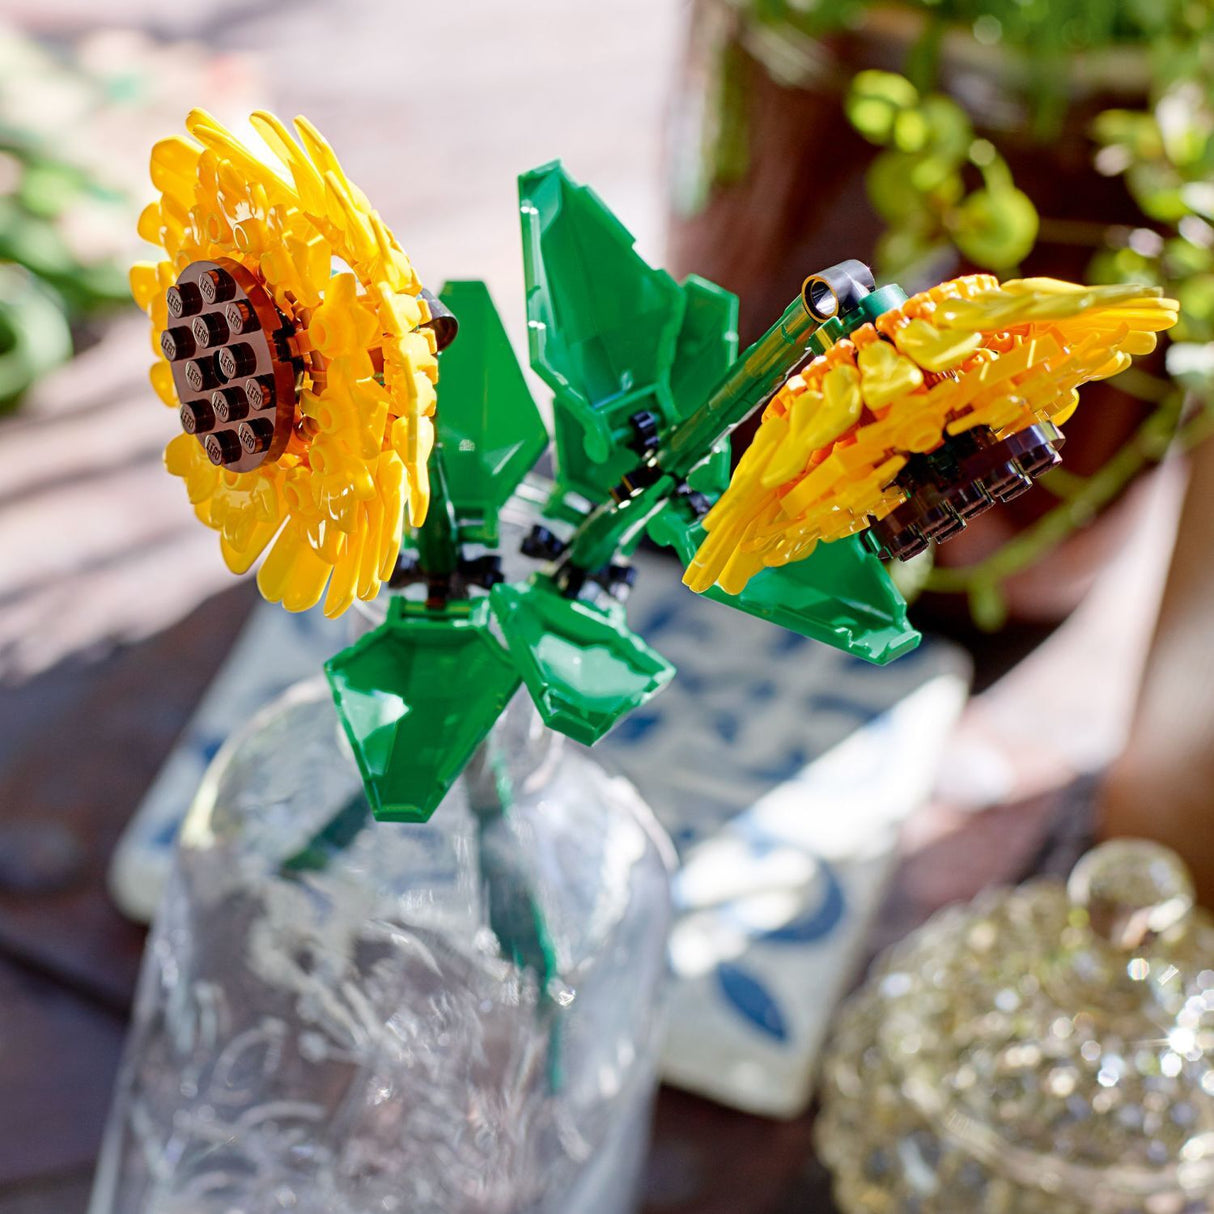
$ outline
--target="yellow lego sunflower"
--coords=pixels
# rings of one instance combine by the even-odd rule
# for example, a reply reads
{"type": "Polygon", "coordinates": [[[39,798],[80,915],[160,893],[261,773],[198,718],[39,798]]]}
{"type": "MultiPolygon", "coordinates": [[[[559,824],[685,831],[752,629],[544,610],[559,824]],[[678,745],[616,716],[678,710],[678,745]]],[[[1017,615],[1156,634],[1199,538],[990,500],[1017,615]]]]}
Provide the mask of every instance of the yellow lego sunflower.
{"type": "Polygon", "coordinates": [[[764,411],[762,422],[727,489],[705,519],[706,536],[683,580],[699,592],[716,583],[737,594],[759,570],[804,558],[814,546],[873,528],[874,547],[885,555],[911,555],[932,538],[945,538],[994,500],[1007,500],[1058,459],[1059,427],[1075,410],[1080,384],[1116,374],[1156,345],[1156,334],[1176,323],[1178,305],[1155,289],[1132,285],[1086,287],[1042,277],[998,283],[992,276],[978,275],[945,282],[862,325],[788,379],[764,411]]]}
{"type": "Polygon", "coordinates": [[[327,616],[345,612],[355,597],[372,598],[392,572],[400,546],[405,503],[415,526],[423,520],[430,500],[426,464],[432,446],[437,359],[429,305],[409,259],[361,191],[346,176],[328,143],[305,118],[296,119],[294,136],[270,113],[253,113],[251,124],[285,166],[286,175],[264,163],[207,113],[193,110],[185,124],[192,139],[173,137],[155,145],[150,175],[161,196],[140,217],[139,234],[165,252],[158,264],[139,264],[130,273],[134,299],[150,314],[157,357],[150,379],[160,399],[180,413],[182,431],[166,448],[166,466],[183,479],[199,519],[219,533],[222,555],[233,572],[244,572],[269,548],[257,578],[263,596],[297,612],[323,600],[327,616]]]}

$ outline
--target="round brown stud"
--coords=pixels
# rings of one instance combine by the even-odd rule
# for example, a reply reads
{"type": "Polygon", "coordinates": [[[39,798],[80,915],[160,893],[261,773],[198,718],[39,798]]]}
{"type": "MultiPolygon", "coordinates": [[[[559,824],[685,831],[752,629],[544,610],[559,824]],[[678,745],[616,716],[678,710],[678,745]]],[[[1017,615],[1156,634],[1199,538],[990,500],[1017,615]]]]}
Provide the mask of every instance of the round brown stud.
{"type": "Polygon", "coordinates": [[[251,408],[258,411],[273,408],[276,400],[276,386],[273,376],[266,375],[247,379],[244,386],[247,399],[251,408]]]}
{"type": "Polygon", "coordinates": [[[191,360],[185,364],[184,371],[186,382],[192,390],[199,392],[209,391],[219,385],[219,375],[216,368],[214,355],[202,355],[191,360]]]}
{"type": "Polygon", "coordinates": [[[232,335],[237,335],[248,331],[257,328],[257,319],[254,310],[245,300],[234,300],[226,305],[223,311],[223,316],[232,335]]]}
{"type": "Polygon", "coordinates": [[[229,339],[229,330],[224,316],[217,312],[208,312],[193,319],[191,326],[191,331],[199,347],[204,349],[221,346],[229,339]]]}
{"type": "Polygon", "coordinates": [[[225,302],[232,299],[236,293],[236,283],[232,276],[221,268],[216,267],[206,271],[198,278],[198,285],[204,304],[211,305],[225,302]]]}
{"type": "Polygon", "coordinates": [[[199,435],[208,432],[215,426],[215,414],[211,403],[206,400],[186,401],[181,407],[179,414],[182,427],[185,433],[192,435],[199,435]]]}
{"type": "Polygon", "coordinates": [[[234,432],[229,430],[208,433],[203,443],[205,452],[214,465],[223,466],[238,462],[242,454],[241,444],[234,432]]]}
{"type": "Polygon", "coordinates": [[[238,427],[236,432],[241,446],[250,454],[264,452],[270,447],[274,434],[274,423],[266,418],[256,418],[249,421],[242,422],[238,427]]]}
{"type": "Polygon", "coordinates": [[[203,305],[201,293],[197,285],[191,282],[183,282],[169,288],[166,294],[166,302],[169,314],[172,318],[180,320],[194,315],[200,311],[203,305]]]}
{"type": "Polygon", "coordinates": [[[160,342],[162,353],[171,362],[191,357],[194,353],[196,348],[196,342],[190,326],[175,326],[162,331],[160,342]]]}
{"type": "Polygon", "coordinates": [[[242,389],[229,387],[215,390],[211,396],[211,405],[218,420],[225,424],[238,421],[248,415],[249,405],[246,397],[242,389]]]}
{"type": "Polygon", "coordinates": [[[241,342],[226,346],[219,352],[218,359],[219,370],[225,380],[230,381],[247,376],[257,367],[257,354],[250,343],[241,342]]]}

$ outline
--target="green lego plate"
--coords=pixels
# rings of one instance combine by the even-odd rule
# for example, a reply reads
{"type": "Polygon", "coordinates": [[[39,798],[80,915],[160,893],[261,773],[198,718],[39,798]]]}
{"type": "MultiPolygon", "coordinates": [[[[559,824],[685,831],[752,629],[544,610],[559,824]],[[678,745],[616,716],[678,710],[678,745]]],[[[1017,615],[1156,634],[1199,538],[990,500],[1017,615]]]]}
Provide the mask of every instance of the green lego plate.
{"type": "Polygon", "coordinates": [[[593,744],[622,717],[654,696],[675,675],[674,667],[625,626],[623,607],[600,607],[563,596],[547,578],[536,574],[526,584],[499,584],[489,593],[492,609],[513,660],[546,724],[584,744],[593,744]]]}
{"type": "Polygon", "coordinates": [[[454,281],[445,285],[439,298],[459,319],[459,338],[442,354],[436,421],[448,491],[460,524],[460,537],[465,541],[496,544],[498,512],[547,446],[550,438],[486,285],[478,281],[454,281]]]}
{"type": "MultiPolygon", "coordinates": [[[[829,543],[819,543],[809,556],[795,563],[767,569],[754,576],[739,595],[731,595],[715,585],[704,596],[881,666],[916,648],[922,635],[909,624],[905,602],[876,557],[865,549],[859,535],[829,543]]],[[[706,535],[700,523],[687,523],[671,505],[649,524],[648,533],[655,542],[673,547],[686,566],[706,535]]]]}
{"type": "MultiPolygon", "coordinates": [[[[696,408],[737,354],[737,298],[717,285],[692,276],[680,287],[667,272],[651,266],[635,252],[634,238],[592,190],[573,181],[557,161],[519,176],[530,358],[534,370],[554,391],[554,437],[558,478],[557,501],[571,491],[593,503],[601,501],[638,460],[630,419],[639,412],[652,412],[660,430],[696,408]]],[[[728,478],[728,457],[723,443],[704,453],[711,470],[697,474],[697,488],[723,487],[728,478]]]]}
{"type": "Polygon", "coordinates": [[[426,612],[402,604],[383,624],[325,663],[325,669],[340,719],[352,747],[375,818],[385,821],[423,822],[428,820],[521,683],[513,662],[491,633],[488,601],[480,600],[465,614],[426,612]]]}

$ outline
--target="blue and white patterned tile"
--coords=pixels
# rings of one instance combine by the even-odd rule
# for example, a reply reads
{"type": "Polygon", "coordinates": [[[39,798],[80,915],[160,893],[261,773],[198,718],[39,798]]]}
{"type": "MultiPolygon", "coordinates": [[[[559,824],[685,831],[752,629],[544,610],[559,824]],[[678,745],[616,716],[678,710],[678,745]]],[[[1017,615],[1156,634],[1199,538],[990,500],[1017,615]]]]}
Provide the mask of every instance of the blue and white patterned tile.
{"type": "Polygon", "coordinates": [[[674,975],[664,1069],[666,1080],[727,1104],[769,1116],[795,1117],[811,1099],[814,1064],[831,1014],[862,960],[865,936],[891,875],[900,825],[929,793],[942,749],[965,699],[969,664],[955,648],[936,641],[881,669],[685,592],[662,568],[640,577],[630,610],[632,626],[680,669],[672,685],[599,744],[598,756],[634,779],[673,838],[680,857],[670,958],[674,975]]]}

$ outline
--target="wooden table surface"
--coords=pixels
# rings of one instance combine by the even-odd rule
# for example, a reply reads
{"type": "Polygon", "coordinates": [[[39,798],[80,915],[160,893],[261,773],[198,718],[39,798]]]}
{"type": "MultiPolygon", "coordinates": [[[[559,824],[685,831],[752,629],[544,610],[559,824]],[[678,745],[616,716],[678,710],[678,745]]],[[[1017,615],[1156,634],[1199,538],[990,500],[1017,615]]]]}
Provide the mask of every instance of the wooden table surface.
{"type": "MultiPolygon", "coordinates": [[[[119,916],[106,895],[105,870],[112,847],[237,633],[254,599],[251,584],[233,582],[159,457],[174,424],[146,387],[147,333],[142,318],[130,314],[107,327],[98,341],[34,392],[19,415],[0,420],[0,1102],[0,1214],[72,1214],[83,1209],[143,944],[143,932],[119,916]]],[[[401,234],[427,278],[478,276],[490,281],[511,330],[522,333],[521,282],[513,174],[561,153],[638,231],[643,252],[660,255],[663,111],[684,14],[682,0],[465,0],[459,6],[367,0],[335,12],[317,1],[242,7],[211,0],[171,9],[148,0],[114,0],[104,19],[191,41],[226,66],[215,79],[237,81],[226,101],[268,100],[286,113],[305,110],[340,148],[347,167],[401,234]],[[234,56],[253,60],[237,73],[234,56]]],[[[1050,711],[1067,709],[1067,694],[1042,695],[1043,677],[1057,689],[1074,686],[1074,668],[1052,656],[1003,695],[974,703],[950,757],[953,786],[908,832],[907,852],[878,939],[904,931],[936,905],[1024,871],[1055,821],[1056,802],[1036,795],[1107,752],[1133,673],[1133,654],[1149,627],[1153,575],[1140,569],[1132,592],[1104,602],[1073,634],[1084,670],[1101,665],[1092,633],[1114,628],[1130,672],[1106,670],[1079,733],[1089,748],[1079,756],[1050,711]],[[980,801],[1006,803],[979,815],[956,773],[982,769],[980,801]]],[[[776,1214],[829,1209],[824,1177],[812,1158],[810,1118],[781,1124],[748,1117],[671,1090],[660,1097],[646,1191],[649,1214],[776,1214]]],[[[79,0],[13,0],[8,19],[67,39],[96,27],[98,6],[79,0]]]]}

